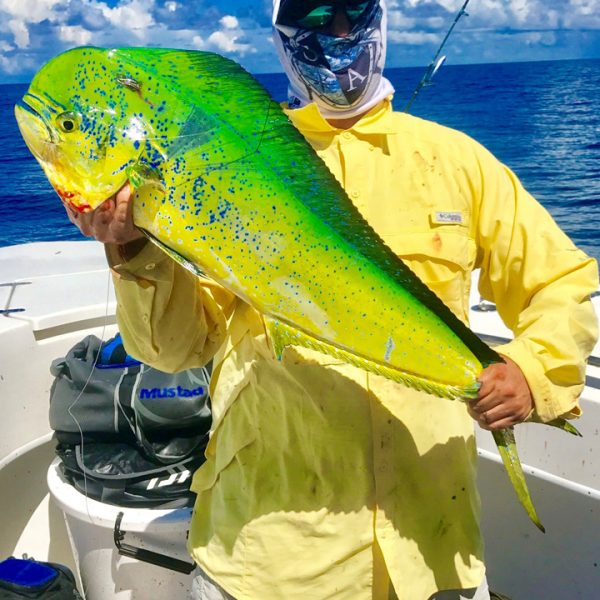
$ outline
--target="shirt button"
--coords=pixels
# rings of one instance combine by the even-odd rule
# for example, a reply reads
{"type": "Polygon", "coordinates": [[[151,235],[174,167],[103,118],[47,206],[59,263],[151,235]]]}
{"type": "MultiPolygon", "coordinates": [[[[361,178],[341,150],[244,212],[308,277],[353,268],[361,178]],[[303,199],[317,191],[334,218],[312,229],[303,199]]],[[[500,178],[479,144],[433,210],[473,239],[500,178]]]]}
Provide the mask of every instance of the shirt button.
{"type": "Polygon", "coordinates": [[[342,135],[343,138],[347,139],[351,139],[353,137],[351,132],[347,131],[345,131],[342,135]]]}
{"type": "Polygon", "coordinates": [[[145,270],[150,271],[154,269],[155,269],[156,265],[155,263],[149,263],[145,265],[145,270]]]}
{"type": "Polygon", "coordinates": [[[359,198],[360,194],[360,192],[356,190],[353,190],[350,195],[351,195],[352,198],[359,198]]]}
{"type": "Polygon", "coordinates": [[[374,151],[375,149],[376,148],[372,145],[369,145],[369,149],[370,151],[374,151]]]}
{"type": "Polygon", "coordinates": [[[144,323],[148,323],[149,322],[149,318],[147,314],[143,314],[142,316],[142,320],[144,323]]]}

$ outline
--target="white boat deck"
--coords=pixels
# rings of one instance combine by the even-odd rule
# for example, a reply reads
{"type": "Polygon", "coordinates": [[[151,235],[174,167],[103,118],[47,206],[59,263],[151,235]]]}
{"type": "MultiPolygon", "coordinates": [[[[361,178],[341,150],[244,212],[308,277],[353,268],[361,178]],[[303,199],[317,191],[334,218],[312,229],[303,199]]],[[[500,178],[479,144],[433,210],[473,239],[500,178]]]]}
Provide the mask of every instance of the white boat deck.
{"type": "Polygon", "coordinates": [[[48,421],[49,394],[53,379],[49,370],[52,360],[64,355],[67,350],[89,333],[108,338],[116,332],[115,317],[116,304],[102,245],[95,242],[50,242],[0,248],[0,310],[24,309],[0,315],[0,400],[2,408],[2,423],[0,440],[0,558],[24,553],[42,560],[48,557],[73,567],[74,563],[61,512],[49,501],[45,472],[55,455],[48,421]]]}

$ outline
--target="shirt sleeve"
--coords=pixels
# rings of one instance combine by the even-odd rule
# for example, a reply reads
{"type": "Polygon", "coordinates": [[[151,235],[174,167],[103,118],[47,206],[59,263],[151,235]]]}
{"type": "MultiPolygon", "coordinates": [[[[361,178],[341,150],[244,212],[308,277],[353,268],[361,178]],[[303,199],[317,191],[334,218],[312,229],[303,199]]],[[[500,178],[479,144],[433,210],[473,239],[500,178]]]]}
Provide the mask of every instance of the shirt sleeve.
{"type": "Polygon", "coordinates": [[[481,296],[496,303],[499,314],[514,334],[514,340],[494,349],[516,362],[525,375],[533,396],[536,414],[544,423],[560,416],[571,418],[581,415],[578,400],[584,387],[586,361],[593,348],[598,335],[597,319],[591,301],[591,294],[598,288],[598,270],[596,261],[577,248],[555,223],[550,215],[523,187],[516,176],[482,148],[479,159],[480,181],[480,201],[476,218],[478,254],[477,264],[481,269],[479,288],[481,296]]]}
{"type": "Polygon", "coordinates": [[[106,253],[112,272],[117,300],[117,322],[128,353],[145,363],[167,372],[175,372],[188,368],[203,366],[210,361],[225,339],[227,320],[233,310],[236,301],[234,296],[216,283],[196,276],[174,261],[153,244],[147,243],[132,259],[124,259],[117,245],[106,245],[106,253]]]}

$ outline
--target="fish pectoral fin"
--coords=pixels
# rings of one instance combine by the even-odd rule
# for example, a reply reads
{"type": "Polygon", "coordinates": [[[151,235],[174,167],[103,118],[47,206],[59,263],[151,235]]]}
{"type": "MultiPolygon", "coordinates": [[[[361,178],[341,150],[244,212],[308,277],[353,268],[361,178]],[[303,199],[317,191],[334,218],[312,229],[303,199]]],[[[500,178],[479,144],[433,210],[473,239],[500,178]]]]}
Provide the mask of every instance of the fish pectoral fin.
{"type": "Polygon", "coordinates": [[[197,276],[202,278],[209,279],[200,267],[165,244],[151,233],[143,228],[139,228],[150,241],[156,245],[162,250],[171,258],[176,262],[197,276]]]}
{"type": "Polygon", "coordinates": [[[149,166],[138,163],[136,163],[126,169],[127,178],[134,189],[136,190],[146,186],[151,186],[160,188],[164,192],[164,183],[158,171],[149,166]]]}
{"type": "Polygon", "coordinates": [[[517,450],[514,435],[514,431],[512,427],[508,427],[503,429],[491,432],[498,448],[500,456],[507,472],[509,478],[517,495],[519,501],[532,521],[541,531],[545,533],[545,529],[539,519],[531,498],[517,450]]]}

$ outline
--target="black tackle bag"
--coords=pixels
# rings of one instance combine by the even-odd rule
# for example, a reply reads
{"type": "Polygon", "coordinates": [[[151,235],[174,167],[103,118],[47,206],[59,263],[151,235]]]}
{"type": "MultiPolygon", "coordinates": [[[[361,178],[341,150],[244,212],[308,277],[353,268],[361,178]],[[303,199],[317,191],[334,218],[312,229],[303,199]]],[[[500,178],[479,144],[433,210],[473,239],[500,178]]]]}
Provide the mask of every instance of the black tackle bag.
{"type": "Polygon", "coordinates": [[[74,575],[66,566],[53,563],[36,561],[32,559],[19,559],[11,557],[0,562],[0,600],[44,599],[49,600],[83,600],[76,587],[74,575]]]}
{"type": "Polygon", "coordinates": [[[118,335],[104,344],[96,336],[88,336],[72,348],[65,357],[53,361],[50,372],[55,376],[50,395],[50,424],[57,442],[56,454],[61,458],[61,469],[67,481],[88,497],[119,506],[163,508],[175,508],[193,505],[193,496],[189,490],[192,474],[204,461],[204,452],[211,423],[211,414],[208,387],[210,374],[207,368],[190,369],[174,374],[165,373],[142,363],[127,355],[118,335]]]}

